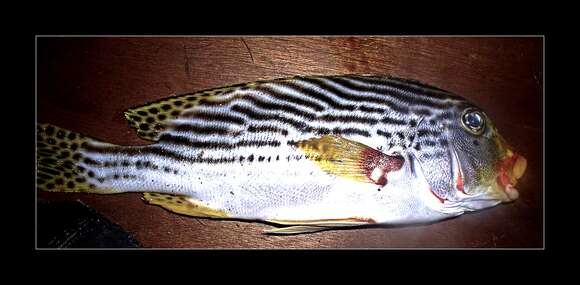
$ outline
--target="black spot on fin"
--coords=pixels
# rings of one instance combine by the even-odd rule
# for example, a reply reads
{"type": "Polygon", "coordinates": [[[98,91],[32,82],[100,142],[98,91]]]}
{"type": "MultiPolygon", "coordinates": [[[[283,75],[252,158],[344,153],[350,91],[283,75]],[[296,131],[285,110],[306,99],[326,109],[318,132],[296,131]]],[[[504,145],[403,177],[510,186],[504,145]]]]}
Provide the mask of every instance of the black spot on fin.
{"type": "Polygon", "coordinates": [[[222,210],[210,208],[199,201],[195,200],[188,196],[159,193],[145,192],[143,195],[143,200],[150,204],[157,205],[162,207],[172,212],[190,216],[221,219],[228,218],[228,213],[222,210]]]}
{"type": "Polygon", "coordinates": [[[170,121],[178,118],[187,111],[193,110],[203,100],[209,101],[226,92],[252,84],[253,83],[246,83],[211,89],[190,93],[178,95],[160,100],[140,106],[132,108],[124,112],[124,116],[128,121],[131,127],[136,130],[139,137],[146,140],[155,141],[159,139],[160,132],[164,130],[170,121]]]}
{"type": "Polygon", "coordinates": [[[80,151],[89,141],[97,141],[95,139],[48,124],[37,124],[37,164],[36,183],[39,190],[54,192],[83,192],[104,194],[113,192],[108,189],[102,189],[92,182],[94,174],[90,168],[86,165],[83,166],[81,162],[87,160],[80,151]]]}

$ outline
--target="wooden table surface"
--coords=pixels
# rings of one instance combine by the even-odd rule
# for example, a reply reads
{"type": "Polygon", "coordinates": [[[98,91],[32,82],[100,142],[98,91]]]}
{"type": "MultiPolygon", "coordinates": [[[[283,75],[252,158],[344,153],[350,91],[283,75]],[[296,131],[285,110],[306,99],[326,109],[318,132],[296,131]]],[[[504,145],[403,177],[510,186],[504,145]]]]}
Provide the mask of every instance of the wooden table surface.
{"type": "Polygon", "coordinates": [[[269,236],[261,234],[269,225],[248,222],[199,219],[173,214],[161,208],[143,203],[137,193],[110,195],[51,193],[38,193],[38,200],[81,200],[130,232],[146,247],[161,248],[409,248],[543,247],[543,41],[541,37],[500,38],[424,37],[251,37],[57,38],[39,37],[37,41],[37,107],[38,121],[54,124],[117,144],[132,145],[144,144],[129,127],[122,114],[128,108],[176,94],[251,81],[297,75],[360,73],[388,74],[415,79],[449,90],[468,98],[486,110],[508,142],[528,160],[528,170],[520,182],[520,197],[516,202],[429,225],[392,228],[377,228],[331,231],[295,236],[269,236]]]}

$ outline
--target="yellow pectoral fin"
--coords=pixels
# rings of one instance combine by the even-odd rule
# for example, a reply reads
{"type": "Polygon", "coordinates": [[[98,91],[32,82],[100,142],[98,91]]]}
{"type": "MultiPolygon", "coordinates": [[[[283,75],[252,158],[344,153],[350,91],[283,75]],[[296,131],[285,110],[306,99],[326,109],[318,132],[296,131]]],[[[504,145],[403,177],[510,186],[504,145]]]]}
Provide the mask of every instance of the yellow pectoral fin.
{"type": "Polygon", "coordinates": [[[296,147],[305,153],[307,158],[317,163],[320,168],[330,174],[361,182],[372,183],[379,185],[384,185],[387,183],[386,178],[386,173],[401,169],[404,162],[404,158],[400,156],[390,156],[375,149],[361,143],[336,136],[330,135],[299,141],[295,143],[296,147]]]}
{"type": "Polygon", "coordinates": [[[147,193],[143,193],[143,199],[147,202],[154,205],[158,205],[170,211],[185,215],[198,217],[217,218],[227,218],[230,216],[224,211],[210,208],[201,204],[201,203],[187,196],[176,195],[157,193],[147,193]]]}

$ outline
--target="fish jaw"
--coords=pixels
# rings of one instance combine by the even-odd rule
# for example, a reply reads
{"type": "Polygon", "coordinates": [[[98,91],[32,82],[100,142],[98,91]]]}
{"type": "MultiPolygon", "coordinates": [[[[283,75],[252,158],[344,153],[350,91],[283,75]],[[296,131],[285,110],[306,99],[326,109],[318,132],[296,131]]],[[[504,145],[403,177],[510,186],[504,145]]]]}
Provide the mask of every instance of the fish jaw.
{"type": "Polygon", "coordinates": [[[527,160],[522,156],[508,149],[505,157],[499,160],[496,164],[496,170],[498,174],[496,180],[498,186],[505,192],[506,198],[502,201],[506,202],[510,202],[516,200],[519,196],[519,191],[515,187],[518,181],[524,174],[527,167],[527,160]]]}

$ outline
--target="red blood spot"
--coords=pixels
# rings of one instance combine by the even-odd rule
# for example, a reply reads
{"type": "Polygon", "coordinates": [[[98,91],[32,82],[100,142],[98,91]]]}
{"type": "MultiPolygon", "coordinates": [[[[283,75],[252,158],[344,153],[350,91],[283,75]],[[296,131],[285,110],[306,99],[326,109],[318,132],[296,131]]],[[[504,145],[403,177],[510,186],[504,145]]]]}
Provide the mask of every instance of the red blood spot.
{"type": "Polygon", "coordinates": [[[404,158],[400,156],[389,156],[381,152],[374,149],[369,148],[362,152],[360,163],[365,175],[372,181],[376,184],[383,186],[387,184],[386,176],[389,172],[398,170],[402,168],[404,162],[404,158]],[[373,178],[372,174],[378,167],[383,174],[378,178],[373,178]]]}
{"type": "Polygon", "coordinates": [[[358,218],[353,218],[357,221],[364,222],[370,224],[376,224],[376,221],[371,218],[366,218],[356,217],[358,218]]]}
{"type": "Polygon", "coordinates": [[[461,192],[465,194],[464,189],[462,177],[461,173],[459,173],[456,183],[457,189],[461,192]]]}
{"type": "Polygon", "coordinates": [[[384,186],[385,185],[387,184],[387,180],[385,175],[382,175],[382,176],[378,178],[379,179],[375,181],[375,184],[384,186]]]}
{"type": "Polygon", "coordinates": [[[497,178],[497,183],[501,186],[505,188],[511,182],[509,177],[506,172],[500,172],[500,173],[497,178]]]}
{"type": "Polygon", "coordinates": [[[498,184],[505,188],[507,185],[511,183],[509,174],[508,174],[511,169],[513,169],[514,165],[518,158],[518,154],[514,154],[513,156],[498,161],[496,165],[496,169],[499,174],[497,178],[497,180],[498,184]]]}
{"type": "Polygon", "coordinates": [[[441,198],[434,193],[430,187],[430,191],[440,202],[441,203],[443,204],[446,199],[441,198]]]}

